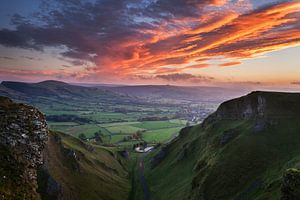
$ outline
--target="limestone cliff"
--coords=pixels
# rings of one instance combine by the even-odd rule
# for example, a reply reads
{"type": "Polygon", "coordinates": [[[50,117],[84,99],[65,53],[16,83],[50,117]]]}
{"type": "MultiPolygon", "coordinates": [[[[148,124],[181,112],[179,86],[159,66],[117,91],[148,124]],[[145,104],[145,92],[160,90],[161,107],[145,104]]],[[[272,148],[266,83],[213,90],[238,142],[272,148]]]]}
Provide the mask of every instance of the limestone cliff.
{"type": "Polygon", "coordinates": [[[5,97],[0,97],[0,195],[2,199],[39,199],[39,195],[36,191],[37,187],[37,169],[43,162],[43,154],[42,152],[46,144],[48,133],[47,124],[44,115],[35,108],[27,105],[14,103],[9,99],[5,97]]]}
{"type": "Polygon", "coordinates": [[[211,115],[204,121],[203,125],[205,126],[212,122],[219,120],[233,120],[256,119],[260,123],[262,123],[261,120],[262,119],[270,121],[272,119],[287,117],[293,117],[295,114],[300,112],[300,108],[299,104],[300,100],[298,93],[284,93],[268,92],[264,92],[256,91],[258,92],[253,92],[245,96],[231,100],[225,102],[220,105],[216,112],[211,115]]]}

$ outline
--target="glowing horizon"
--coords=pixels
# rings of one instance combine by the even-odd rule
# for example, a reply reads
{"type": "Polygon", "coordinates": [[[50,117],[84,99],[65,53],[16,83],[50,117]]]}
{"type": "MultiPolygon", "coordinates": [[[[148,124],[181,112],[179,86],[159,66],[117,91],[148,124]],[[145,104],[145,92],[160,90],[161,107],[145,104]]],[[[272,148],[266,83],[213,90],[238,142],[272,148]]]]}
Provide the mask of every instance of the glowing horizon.
{"type": "Polygon", "coordinates": [[[0,11],[3,17],[0,26],[0,80],[10,80],[35,82],[49,79],[70,82],[86,83],[143,84],[204,85],[252,85],[256,87],[275,87],[300,88],[300,9],[300,1],[278,1],[234,0],[197,0],[193,1],[177,0],[146,0],[136,1],[126,0],[122,1],[112,0],[90,0],[75,2],[70,0],[62,1],[54,0],[39,4],[37,0],[30,0],[32,4],[24,6],[20,1],[5,1],[4,6],[0,11]]]}

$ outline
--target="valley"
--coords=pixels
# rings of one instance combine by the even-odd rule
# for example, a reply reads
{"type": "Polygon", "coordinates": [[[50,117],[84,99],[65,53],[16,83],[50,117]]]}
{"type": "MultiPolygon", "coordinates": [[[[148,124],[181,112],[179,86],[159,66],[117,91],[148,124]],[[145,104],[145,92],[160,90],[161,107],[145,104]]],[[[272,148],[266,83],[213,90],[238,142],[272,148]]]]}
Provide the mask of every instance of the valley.
{"type": "Polygon", "coordinates": [[[152,101],[122,93],[90,87],[75,86],[59,82],[51,82],[32,84],[24,83],[5,83],[0,91],[3,96],[13,97],[14,101],[27,103],[15,103],[5,97],[1,97],[0,109],[2,137],[8,142],[1,143],[1,162],[0,178],[18,174],[30,178],[0,179],[0,194],[10,199],[99,199],[162,200],[171,198],[175,200],[194,199],[217,200],[260,200],[265,199],[296,200],[300,190],[299,155],[299,135],[300,97],[299,93],[253,92],[247,95],[224,102],[200,100],[198,104],[192,98],[188,101],[178,97],[178,103],[171,102],[167,99],[152,101]],[[47,134],[47,139],[43,138],[37,141],[40,133],[47,134]],[[35,105],[41,112],[25,104],[35,105]],[[39,162],[35,163],[37,159],[29,160],[27,159],[38,157],[39,162]],[[31,188],[37,192],[31,194],[31,188]],[[16,143],[22,145],[17,148],[16,143]],[[14,188],[15,183],[20,186],[14,188]]]}
{"type": "Polygon", "coordinates": [[[300,0],[70,0],[1,0],[0,41],[0,200],[300,200],[300,0]]]}
{"type": "Polygon", "coordinates": [[[1,83],[0,91],[0,95],[7,96],[18,102],[25,102],[38,108],[46,115],[49,127],[55,131],[60,131],[76,137],[82,136],[87,140],[92,140],[97,133],[101,135],[101,140],[108,145],[114,145],[128,147],[140,142],[155,143],[162,143],[177,135],[180,129],[186,126],[199,123],[206,117],[216,109],[218,105],[224,98],[240,94],[243,91],[233,91],[226,95],[220,92],[222,88],[215,88],[215,94],[207,95],[211,88],[202,88],[171,86],[122,86],[99,87],[93,86],[86,87],[55,81],[45,81],[38,83],[6,82],[1,83]],[[199,90],[201,93],[196,96],[191,95],[194,90],[199,90]]]}

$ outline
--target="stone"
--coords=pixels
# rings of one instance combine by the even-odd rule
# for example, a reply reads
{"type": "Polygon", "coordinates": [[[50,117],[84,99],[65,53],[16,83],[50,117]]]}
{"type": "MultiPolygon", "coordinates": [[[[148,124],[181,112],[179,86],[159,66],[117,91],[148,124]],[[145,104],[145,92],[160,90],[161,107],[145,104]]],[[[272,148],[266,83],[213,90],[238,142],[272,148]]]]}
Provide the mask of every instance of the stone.
{"type": "Polygon", "coordinates": [[[22,183],[16,183],[14,184],[28,185],[34,192],[32,193],[33,197],[29,199],[37,199],[37,195],[35,191],[37,187],[37,169],[43,162],[43,156],[42,152],[48,138],[48,130],[46,121],[44,115],[36,109],[30,106],[24,104],[20,104],[14,103],[10,100],[5,105],[0,102],[0,110],[3,110],[5,112],[1,112],[0,119],[0,138],[1,138],[0,142],[1,148],[6,149],[12,158],[6,158],[7,163],[12,159],[16,160],[12,164],[22,171],[20,177],[22,179],[22,183]]]}

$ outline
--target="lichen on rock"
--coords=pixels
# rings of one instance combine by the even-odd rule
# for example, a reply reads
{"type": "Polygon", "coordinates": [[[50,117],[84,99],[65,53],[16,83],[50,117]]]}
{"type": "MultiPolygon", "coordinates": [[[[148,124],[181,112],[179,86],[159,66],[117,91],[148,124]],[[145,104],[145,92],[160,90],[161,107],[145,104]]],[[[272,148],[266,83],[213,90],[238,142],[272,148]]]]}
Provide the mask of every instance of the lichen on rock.
{"type": "Polygon", "coordinates": [[[1,161],[0,166],[3,170],[0,171],[0,176],[7,176],[7,180],[1,179],[0,194],[5,199],[38,199],[38,194],[36,193],[37,185],[37,168],[43,164],[43,154],[42,152],[46,144],[48,133],[47,123],[43,114],[35,108],[24,104],[18,104],[13,102],[9,99],[1,96],[0,101],[0,142],[1,150],[0,159],[1,161]],[[7,152],[4,154],[1,152],[7,152]],[[4,174],[9,172],[9,174],[4,174]]]}

